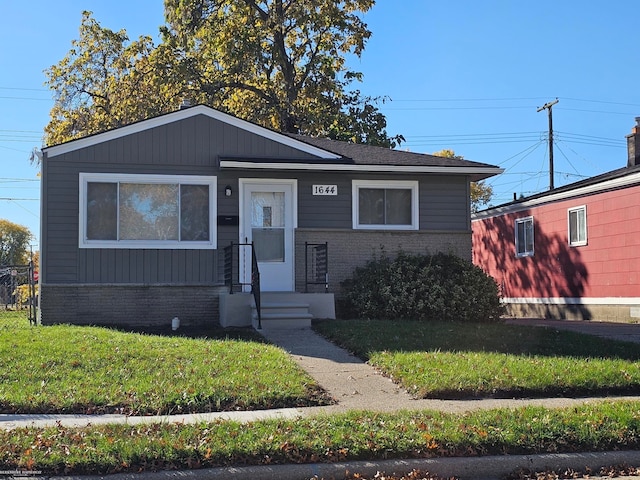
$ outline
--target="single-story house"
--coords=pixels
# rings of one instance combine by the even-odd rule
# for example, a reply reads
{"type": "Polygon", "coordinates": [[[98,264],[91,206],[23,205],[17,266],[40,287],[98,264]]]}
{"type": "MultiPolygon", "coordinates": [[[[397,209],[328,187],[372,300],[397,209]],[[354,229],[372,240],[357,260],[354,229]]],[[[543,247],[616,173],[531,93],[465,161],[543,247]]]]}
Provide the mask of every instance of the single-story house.
{"type": "Polygon", "coordinates": [[[472,219],[473,241],[473,261],[497,280],[510,315],[518,317],[539,317],[559,319],[603,320],[629,322],[640,322],[640,119],[628,137],[628,166],[581,181],[476,213],[472,219]]]}
{"type": "Polygon", "coordinates": [[[278,133],[200,104],[88,137],[44,148],[42,154],[41,290],[41,322],[135,326],[168,325],[177,317],[184,326],[218,321],[223,325],[251,325],[251,296],[246,293],[259,284],[262,308],[280,303],[282,317],[335,317],[334,294],[339,294],[340,283],[384,248],[386,253],[450,251],[471,260],[471,241],[469,196],[470,182],[484,179],[503,171],[492,165],[318,138],[278,133]]]}

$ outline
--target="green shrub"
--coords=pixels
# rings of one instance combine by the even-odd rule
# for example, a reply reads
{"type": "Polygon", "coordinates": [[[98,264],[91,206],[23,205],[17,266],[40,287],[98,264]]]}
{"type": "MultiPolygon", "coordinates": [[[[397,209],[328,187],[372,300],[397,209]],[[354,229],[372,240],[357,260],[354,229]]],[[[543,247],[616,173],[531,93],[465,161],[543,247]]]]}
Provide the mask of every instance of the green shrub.
{"type": "Polygon", "coordinates": [[[493,278],[471,263],[452,254],[418,255],[400,253],[394,260],[384,255],[368,262],[366,266],[357,268],[354,273],[353,277],[342,282],[343,292],[342,307],[344,316],[359,318],[405,319],[486,322],[498,321],[504,309],[501,303],[498,287],[493,278]]]}

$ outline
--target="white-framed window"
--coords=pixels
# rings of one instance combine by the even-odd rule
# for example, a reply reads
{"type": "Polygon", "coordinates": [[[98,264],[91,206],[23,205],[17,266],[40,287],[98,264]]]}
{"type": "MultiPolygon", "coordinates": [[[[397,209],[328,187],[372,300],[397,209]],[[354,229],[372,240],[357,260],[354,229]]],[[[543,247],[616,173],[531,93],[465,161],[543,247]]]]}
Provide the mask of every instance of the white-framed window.
{"type": "Polygon", "coordinates": [[[418,208],[419,202],[417,181],[396,181],[352,180],[352,207],[353,229],[419,230],[419,215],[418,208]]]}
{"type": "Polygon", "coordinates": [[[534,225],[533,216],[522,218],[515,220],[515,235],[516,255],[519,257],[530,256],[534,256],[534,225]]]}
{"type": "Polygon", "coordinates": [[[587,245],[587,217],[586,206],[581,206],[568,209],[568,237],[570,246],[582,246],[587,245]]]}
{"type": "Polygon", "coordinates": [[[201,249],[216,248],[217,236],[215,217],[216,209],[216,176],[120,174],[102,173],[80,173],[79,178],[79,248],[178,249],[201,249]]]}

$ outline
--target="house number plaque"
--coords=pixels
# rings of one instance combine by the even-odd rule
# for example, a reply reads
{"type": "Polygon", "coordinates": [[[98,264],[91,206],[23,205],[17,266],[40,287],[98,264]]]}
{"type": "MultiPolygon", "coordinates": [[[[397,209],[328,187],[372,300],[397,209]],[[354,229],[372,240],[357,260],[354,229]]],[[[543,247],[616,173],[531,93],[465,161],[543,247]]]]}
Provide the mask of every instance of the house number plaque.
{"type": "Polygon", "coordinates": [[[312,185],[312,195],[316,196],[321,195],[319,196],[330,195],[337,195],[337,185],[312,185]]]}

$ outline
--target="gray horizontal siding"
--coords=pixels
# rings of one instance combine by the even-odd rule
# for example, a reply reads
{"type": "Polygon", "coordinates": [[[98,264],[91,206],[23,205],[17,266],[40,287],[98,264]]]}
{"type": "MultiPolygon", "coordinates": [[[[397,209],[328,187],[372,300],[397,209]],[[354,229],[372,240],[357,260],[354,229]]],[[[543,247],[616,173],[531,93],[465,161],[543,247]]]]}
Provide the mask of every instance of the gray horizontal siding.
{"type": "Polygon", "coordinates": [[[298,182],[298,228],[308,228],[343,229],[352,227],[351,211],[352,199],[351,177],[343,174],[337,174],[329,175],[316,173],[303,175],[298,182]],[[312,196],[312,185],[330,185],[337,185],[338,192],[337,196],[312,196]]]}
{"type": "MultiPolygon", "coordinates": [[[[416,176],[410,177],[402,176],[384,177],[379,175],[355,174],[345,174],[328,175],[308,174],[300,178],[298,185],[299,202],[298,207],[300,228],[321,228],[325,229],[336,228],[352,228],[352,180],[415,180],[416,176]],[[312,196],[312,188],[313,184],[338,184],[338,196],[312,196]]],[[[467,182],[464,177],[444,176],[433,176],[419,180],[419,196],[420,230],[446,230],[469,231],[469,197],[467,193],[467,182]]]]}
{"type": "Polygon", "coordinates": [[[78,281],[82,283],[126,283],[159,284],[171,283],[186,284],[211,284],[214,279],[214,273],[217,268],[216,250],[160,250],[146,249],[138,250],[116,249],[80,249],[78,255],[78,281]]]}
{"type": "Polygon", "coordinates": [[[123,137],[78,151],[90,162],[95,161],[103,162],[106,157],[111,164],[131,163],[132,158],[135,165],[149,165],[207,167],[215,166],[219,156],[239,157],[290,158],[312,158],[311,155],[262,137],[236,128],[205,116],[196,116],[171,124],[161,126],[133,135],[123,137]]]}
{"type": "Polygon", "coordinates": [[[420,230],[442,230],[465,231],[470,230],[470,200],[468,192],[467,180],[463,177],[441,176],[421,180],[420,185],[420,230]]]}

